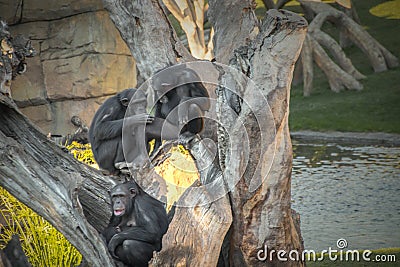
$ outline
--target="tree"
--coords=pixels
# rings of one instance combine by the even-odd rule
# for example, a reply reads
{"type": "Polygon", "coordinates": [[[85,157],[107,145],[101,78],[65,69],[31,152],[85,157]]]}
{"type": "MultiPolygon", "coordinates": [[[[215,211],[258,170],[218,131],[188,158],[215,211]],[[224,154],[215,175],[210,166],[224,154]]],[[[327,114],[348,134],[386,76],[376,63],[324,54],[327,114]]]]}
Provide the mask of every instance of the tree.
{"type": "Polygon", "coordinates": [[[304,46],[301,55],[301,61],[299,62],[302,67],[304,87],[304,96],[310,95],[312,90],[313,70],[313,59],[319,67],[324,72],[328,79],[331,90],[335,92],[339,92],[346,88],[352,90],[361,90],[363,87],[359,80],[366,78],[353,65],[351,61],[346,55],[337,41],[328,34],[321,30],[322,25],[326,22],[331,22],[341,30],[341,40],[347,40],[354,44],[362,50],[369,60],[375,72],[380,72],[385,71],[389,68],[393,68],[399,65],[398,59],[371,36],[363,28],[344,12],[324,3],[305,0],[299,0],[302,7],[307,18],[311,21],[304,46]],[[328,50],[335,60],[334,62],[325,50],[328,50]]]}
{"type": "MultiPolygon", "coordinates": [[[[364,30],[360,23],[357,13],[351,0],[334,0],[339,9],[327,4],[333,1],[298,0],[304,14],[310,25],[300,58],[296,65],[295,76],[295,83],[304,83],[303,96],[308,96],[312,93],[314,74],[314,62],[323,71],[327,78],[332,91],[339,92],[345,89],[354,90],[362,90],[363,86],[360,80],[367,78],[355,68],[343,49],[353,44],[360,48],[366,55],[375,72],[381,72],[399,65],[398,59],[364,30]],[[339,42],[321,28],[327,23],[332,23],[339,31],[339,42]]],[[[179,22],[186,35],[191,53],[197,58],[203,58],[210,59],[212,46],[205,46],[204,40],[203,17],[201,10],[201,1],[193,1],[177,0],[165,0],[164,3],[179,22]]],[[[264,6],[268,9],[281,9],[291,0],[263,0],[264,6]]],[[[211,34],[215,33],[212,28],[211,34]]]]}
{"type": "MultiPolygon", "coordinates": [[[[209,17],[215,30],[214,40],[216,61],[230,66],[235,71],[227,72],[217,64],[208,63],[219,74],[217,92],[217,117],[219,121],[218,140],[219,164],[213,163],[206,148],[200,140],[195,139],[189,145],[192,154],[200,170],[200,184],[195,184],[186,191],[180,201],[191,205],[177,206],[174,218],[163,240],[163,248],[152,261],[152,265],[216,265],[223,246],[221,262],[226,265],[241,266],[245,264],[253,266],[266,265],[257,258],[259,250],[264,248],[289,251],[294,249],[301,253],[302,245],[297,218],[290,205],[290,191],[292,152],[288,123],[289,90],[295,61],[299,55],[306,32],[307,22],[292,12],[272,10],[268,11],[265,20],[260,24],[254,14],[254,2],[249,0],[214,0],[210,2],[209,17]],[[216,200],[212,188],[205,186],[219,180],[216,186],[228,184],[229,192],[216,200]],[[230,93],[224,85],[230,84],[237,94],[230,93]],[[248,138],[248,145],[242,141],[248,138]],[[265,99],[270,106],[268,110],[265,99]]],[[[96,230],[103,228],[109,215],[107,190],[114,184],[113,180],[77,162],[49,141],[20,113],[9,98],[0,96],[0,156],[2,160],[0,165],[1,185],[49,221],[58,229],[79,249],[90,266],[111,266],[110,257],[96,230]]],[[[195,60],[180,43],[158,1],[131,1],[119,2],[104,0],[105,6],[136,60],[141,75],[147,79],[157,70],[170,64],[195,60]]],[[[147,189],[146,181],[152,183],[152,188],[155,192],[162,182],[152,179],[154,172],[150,169],[139,173],[139,181],[147,189]]],[[[284,262],[288,266],[304,266],[302,260],[284,262]]],[[[270,265],[277,265],[278,259],[274,257],[270,265]]]]}
{"type": "Polygon", "coordinates": [[[205,12],[207,8],[203,0],[187,1],[189,0],[164,0],[163,2],[168,9],[178,21],[181,27],[187,36],[188,44],[191,53],[195,58],[200,59],[204,59],[211,60],[213,56],[212,53],[213,45],[212,40],[214,32],[212,28],[209,33],[208,44],[206,45],[204,25],[205,12]]]}

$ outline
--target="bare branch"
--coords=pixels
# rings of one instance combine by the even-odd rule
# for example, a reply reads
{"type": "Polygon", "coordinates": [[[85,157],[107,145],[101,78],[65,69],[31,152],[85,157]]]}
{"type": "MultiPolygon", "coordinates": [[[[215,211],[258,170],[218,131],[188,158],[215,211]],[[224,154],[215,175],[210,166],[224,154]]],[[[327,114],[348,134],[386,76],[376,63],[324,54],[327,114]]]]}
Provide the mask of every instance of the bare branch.
{"type": "Polygon", "coordinates": [[[110,16],[130,50],[137,63],[137,66],[142,76],[147,79],[157,70],[180,61],[189,61],[193,59],[191,55],[181,43],[174,30],[170,24],[166,15],[157,0],[145,1],[123,1],[103,0],[105,9],[109,11],[110,16]],[[158,60],[149,62],[148,58],[157,58],[158,60]],[[141,50],[136,48],[141,46],[141,50]]]}

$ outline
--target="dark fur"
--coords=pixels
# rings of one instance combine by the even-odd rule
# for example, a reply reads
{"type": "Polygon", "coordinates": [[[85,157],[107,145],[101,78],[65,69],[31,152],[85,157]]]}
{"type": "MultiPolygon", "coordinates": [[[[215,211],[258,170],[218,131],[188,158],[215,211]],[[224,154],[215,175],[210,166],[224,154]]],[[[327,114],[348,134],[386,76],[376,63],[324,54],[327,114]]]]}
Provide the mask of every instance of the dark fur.
{"type": "Polygon", "coordinates": [[[111,97],[104,102],[96,112],[91,124],[89,131],[89,140],[91,144],[94,157],[99,166],[99,167],[112,173],[118,173],[118,169],[116,169],[114,164],[118,162],[123,162],[124,158],[122,144],[122,133],[123,121],[127,107],[122,104],[121,101],[126,101],[126,99],[130,100],[135,93],[135,89],[127,89],[111,97]]]}
{"type": "Polygon", "coordinates": [[[102,232],[110,252],[116,261],[122,262],[127,266],[148,266],[148,261],[152,258],[153,252],[161,250],[162,237],[168,229],[168,218],[163,204],[151,197],[138,187],[134,181],[129,181],[115,186],[111,191],[113,214],[107,228],[102,232]],[[125,212],[119,216],[115,215],[114,210],[117,210],[125,208],[125,212]]]}
{"type": "MultiPolygon", "coordinates": [[[[145,97],[144,93],[136,93],[136,89],[127,89],[111,97],[104,102],[97,111],[92,121],[89,131],[89,141],[91,144],[94,157],[100,168],[108,171],[112,174],[118,174],[120,170],[115,167],[115,163],[125,162],[122,140],[122,133],[125,114],[129,103],[133,96],[136,98],[145,97]]],[[[163,131],[163,138],[167,140],[176,139],[179,133],[178,127],[168,122],[161,118],[153,118],[147,122],[144,133],[144,123],[138,124],[132,119],[125,127],[125,134],[129,135],[129,147],[131,147],[131,151],[127,151],[128,159],[134,165],[142,165],[147,157],[146,153],[147,147],[141,144],[147,143],[150,139],[160,139],[162,129],[163,131]]],[[[133,111],[128,115],[138,114],[137,105],[143,106],[143,102],[139,104],[133,104],[129,107],[133,111]]],[[[145,109],[146,103],[144,103],[143,114],[145,114],[145,109]]]]}
{"type": "MultiPolygon", "coordinates": [[[[153,83],[156,93],[155,117],[167,119],[170,123],[181,127],[180,134],[187,134],[192,135],[202,132],[204,125],[204,114],[210,107],[209,95],[207,90],[201,82],[199,76],[192,70],[187,68],[178,66],[173,68],[173,73],[163,70],[159,71],[155,76],[153,83]],[[188,103],[187,107],[189,114],[195,118],[191,120],[184,125],[179,125],[179,121],[183,120],[179,117],[177,106],[188,103]],[[168,84],[168,86],[163,86],[163,84],[168,84]],[[200,81],[198,82],[190,82],[192,81],[200,81]]],[[[159,147],[161,143],[161,139],[156,139],[155,148],[159,147]]]]}

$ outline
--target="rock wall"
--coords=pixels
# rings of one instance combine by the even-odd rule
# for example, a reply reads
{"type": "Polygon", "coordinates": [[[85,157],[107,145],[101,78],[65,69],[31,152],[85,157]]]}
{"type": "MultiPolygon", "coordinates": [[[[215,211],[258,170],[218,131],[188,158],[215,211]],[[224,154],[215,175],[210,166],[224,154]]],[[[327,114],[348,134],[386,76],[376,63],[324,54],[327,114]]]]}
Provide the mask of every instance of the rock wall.
{"type": "Polygon", "coordinates": [[[20,33],[32,40],[32,44],[38,53],[36,57],[27,59],[27,72],[13,80],[11,89],[13,98],[21,110],[25,114],[46,133],[60,134],[64,135],[75,131],[75,127],[70,122],[71,116],[78,115],[88,126],[98,107],[107,97],[127,88],[136,86],[136,68],[134,60],[107,13],[103,8],[101,0],[0,0],[0,18],[6,21],[10,26],[10,32],[14,36],[20,33]]]}

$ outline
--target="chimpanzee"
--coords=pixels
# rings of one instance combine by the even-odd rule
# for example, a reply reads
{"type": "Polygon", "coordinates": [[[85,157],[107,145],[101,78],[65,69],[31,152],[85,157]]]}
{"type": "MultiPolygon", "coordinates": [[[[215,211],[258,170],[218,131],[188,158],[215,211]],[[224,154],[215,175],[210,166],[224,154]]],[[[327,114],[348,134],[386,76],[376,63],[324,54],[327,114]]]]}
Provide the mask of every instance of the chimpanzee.
{"type": "MultiPolygon", "coordinates": [[[[145,132],[145,126],[147,126],[143,123],[138,125],[132,126],[124,126],[122,136],[124,138],[123,145],[125,149],[125,153],[124,153],[126,167],[130,162],[132,169],[138,169],[143,166],[148,158],[148,152],[149,148],[148,143],[149,140],[144,136],[145,132]]],[[[132,96],[131,101],[128,107],[127,116],[142,114],[146,113],[147,99],[145,94],[143,90],[136,90],[136,93],[132,96]]],[[[119,166],[123,166],[123,164],[115,163],[119,166]]]]}
{"type": "MultiPolygon", "coordinates": [[[[200,78],[194,70],[188,68],[183,64],[158,71],[154,77],[152,82],[156,97],[155,112],[155,117],[162,118],[179,127],[181,136],[188,137],[201,132],[204,126],[204,112],[209,110],[210,106],[209,94],[204,86],[200,81],[200,78]]],[[[161,139],[156,139],[155,150],[161,143],[161,139]]]]}
{"type": "Polygon", "coordinates": [[[161,251],[162,237],[166,232],[168,228],[168,220],[166,212],[162,203],[153,198],[146,193],[133,181],[127,181],[114,187],[110,192],[113,213],[108,226],[102,233],[106,241],[110,253],[117,262],[121,262],[127,266],[148,266],[148,262],[152,257],[154,251],[161,251]]]}
{"type": "MultiPolygon", "coordinates": [[[[91,144],[94,157],[100,168],[104,169],[112,174],[117,174],[121,171],[119,166],[121,162],[125,162],[122,143],[122,130],[126,111],[131,99],[135,94],[137,89],[127,89],[108,99],[103,103],[97,111],[92,121],[89,131],[89,141],[91,144]]],[[[135,138],[145,138],[149,140],[156,138],[160,138],[162,126],[163,128],[163,138],[168,139],[175,139],[179,134],[178,127],[167,122],[160,118],[155,118],[143,112],[129,117],[125,119],[125,125],[133,127],[146,124],[146,136],[135,136],[135,138]]]]}

